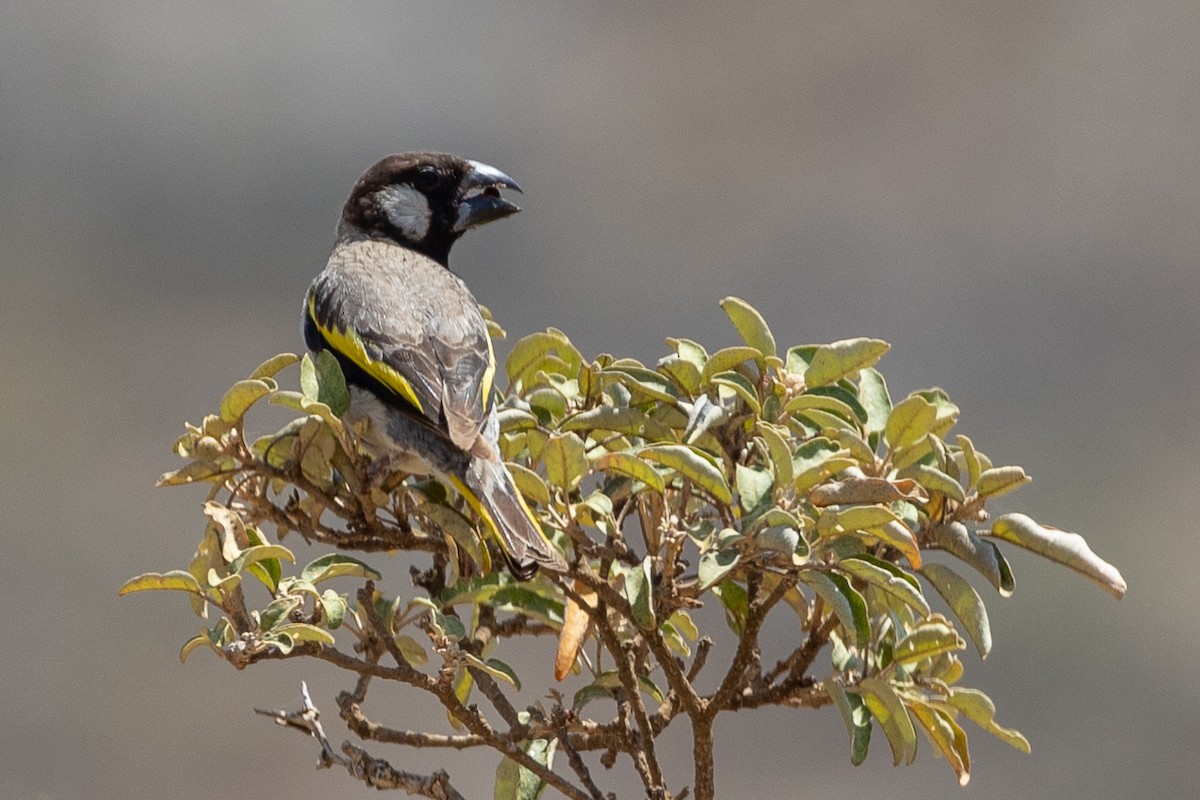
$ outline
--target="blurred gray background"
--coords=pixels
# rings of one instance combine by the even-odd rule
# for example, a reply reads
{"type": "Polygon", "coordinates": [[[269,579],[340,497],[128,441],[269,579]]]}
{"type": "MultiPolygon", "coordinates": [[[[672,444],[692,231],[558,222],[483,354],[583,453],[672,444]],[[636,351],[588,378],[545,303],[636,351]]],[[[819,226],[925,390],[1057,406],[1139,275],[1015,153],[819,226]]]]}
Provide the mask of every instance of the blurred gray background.
{"type": "MultiPolygon", "coordinates": [[[[1200,714],[1194,498],[1200,466],[1200,319],[1200,8],[1192,1],[659,3],[534,1],[515,3],[373,3],[333,9],[274,3],[0,3],[0,317],[4,346],[0,399],[0,482],[4,551],[0,574],[0,797],[40,798],[376,796],[341,773],[314,771],[315,746],[252,715],[253,706],[294,707],[305,676],[340,742],[332,697],[348,683],[321,665],[269,665],[239,674],[202,651],[181,667],[176,648],[199,628],[180,595],[115,596],[126,576],[184,565],[201,533],[201,489],[153,490],[183,423],[214,409],[222,391],[272,353],[299,348],[299,299],[328,254],[338,208],[361,170],[389,151],[442,148],[499,166],[525,186],[524,214],[464,240],[454,265],[515,337],[552,325],[565,329],[587,355],[604,351],[657,360],[670,334],[721,346],[737,341],[716,302],[737,293],[761,308],[782,344],[871,335],[894,343],[882,366],[895,396],[938,383],[965,409],[959,427],[997,462],[1025,465],[1035,484],[997,505],[1085,535],[1131,584],[1120,604],[1077,576],[1010,548],[1018,592],[1007,601],[986,590],[997,647],[985,663],[967,654],[967,684],[983,688],[1035,747],[1026,757],[971,727],[974,779],[964,791],[923,739],[915,767],[894,769],[881,735],[864,767],[850,768],[843,725],[834,710],[736,714],[718,728],[718,788],[722,796],[859,798],[886,789],[892,797],[1071,798],[1193,797],[1200,714]]],[[[373,747],[398,766],[427,771],[444,764],[469,796],[488,797],[494,756],[373,747]]],[[[668,744],[679,785],[688,780],[684,723],[668,744]]],[[[386,722],[419,725],[425,717],[398,700],[386,722]]]]}

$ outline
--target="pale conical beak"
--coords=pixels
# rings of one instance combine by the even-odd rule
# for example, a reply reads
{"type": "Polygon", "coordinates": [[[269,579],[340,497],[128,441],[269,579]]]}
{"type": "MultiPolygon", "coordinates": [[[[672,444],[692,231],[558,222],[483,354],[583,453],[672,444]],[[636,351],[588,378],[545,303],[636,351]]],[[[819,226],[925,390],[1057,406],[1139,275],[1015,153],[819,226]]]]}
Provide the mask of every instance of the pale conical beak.
{"type": "Polygon", "coordinates": [[[474,161],[469,161],[470,168],[460,183],[457,217],[453,230],[459,232],[509,216],[521,210],[518,206],[500,195],[501,187],[521,193],[521,187],[508,175],[491,166],[474,161]]]}

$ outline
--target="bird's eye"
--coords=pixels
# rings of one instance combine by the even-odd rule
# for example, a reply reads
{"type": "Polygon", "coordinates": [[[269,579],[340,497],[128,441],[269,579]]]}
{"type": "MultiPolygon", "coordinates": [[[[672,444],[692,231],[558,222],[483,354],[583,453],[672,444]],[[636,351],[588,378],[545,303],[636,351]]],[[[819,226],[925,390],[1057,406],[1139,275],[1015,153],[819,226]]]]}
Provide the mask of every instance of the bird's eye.
{"type": "Polygon", "coordinates": [[[428,190],[434,187],[438,181],[438,177],[436,169],[430,166],[426,166],[419,169],[416,175],[415,182],[415,186],[419,189],[424,190],[428,190]]]}

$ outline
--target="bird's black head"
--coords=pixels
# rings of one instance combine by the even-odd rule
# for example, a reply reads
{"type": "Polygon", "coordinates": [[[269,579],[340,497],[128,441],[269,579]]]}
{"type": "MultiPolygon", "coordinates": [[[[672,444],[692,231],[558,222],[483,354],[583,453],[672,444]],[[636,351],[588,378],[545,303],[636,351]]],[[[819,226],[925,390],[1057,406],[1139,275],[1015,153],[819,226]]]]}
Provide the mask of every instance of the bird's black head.
{"type": "Polygon", "coordinates": [[[493,167],[447,154],[427,152],[413,152],[387,156],[366,171],[358,180],[343,209],[342,224],[371,238],[389,239],[422,253],[447,266],[451,246],[467,229],[511,215],[521,209],[499,193],[502,188],[522,191],[513,179],[493,167]]]}

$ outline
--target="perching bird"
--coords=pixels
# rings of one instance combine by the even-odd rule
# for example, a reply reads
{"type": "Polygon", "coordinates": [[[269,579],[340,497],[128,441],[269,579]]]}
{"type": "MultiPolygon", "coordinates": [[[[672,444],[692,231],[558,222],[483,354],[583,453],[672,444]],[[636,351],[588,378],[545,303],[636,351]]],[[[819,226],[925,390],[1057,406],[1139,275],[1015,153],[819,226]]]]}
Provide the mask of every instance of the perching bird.
{"type": "Polygon", "coordinates": [[[448,267],[449,249],[466,230],[513,214],[521,209],[500,194],[502,188],[522,191],[513,179],[491,166],[441,153],[415,152],[388,156],[367,170],[357,182],[342,210],[335,247],[324,270],[315,278],[305,299],[303,331],[307,346],[315,352],[330,350],[340,363],[350,389],[349,421],[367,420],[362,442],[370,455],[390,458],[394,467],[415,474],[435,474],[449,481],[465,498],[500,545],[514,575],[527,580],[541,565],[563,573],[566,561],[547,540],[500,457],[492,387],[496,363],[484,319],[472,292],[448,267]]]}

